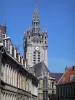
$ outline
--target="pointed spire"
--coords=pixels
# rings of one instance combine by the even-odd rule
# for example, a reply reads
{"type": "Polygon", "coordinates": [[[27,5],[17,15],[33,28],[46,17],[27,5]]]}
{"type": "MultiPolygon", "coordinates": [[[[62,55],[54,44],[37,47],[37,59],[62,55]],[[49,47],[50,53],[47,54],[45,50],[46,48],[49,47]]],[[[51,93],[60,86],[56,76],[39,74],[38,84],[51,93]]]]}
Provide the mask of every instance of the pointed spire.
{"type": "Polygon", "coordinates": [[[40,21],[38,12],[37,7],[37,0],[36,1],[36,8],[33,15],[32,23],[32,27],[33,33],[39,34],[40,28],[40,21]]]}
{"type": "Polygon", "coordinates": [[[33,19],[36,18],[34,19],[39,19],[39,17],[38,10],[36,8],[33,15],[33,19]]]}
{"type": "Polygon", "coordinates": [[[39,18],[38,9],[38,7],[37,0],[35,0],[35,7],[36,5],[33,17],[34,19],[34,17],[37,18],[35,17],[39,18]]]}

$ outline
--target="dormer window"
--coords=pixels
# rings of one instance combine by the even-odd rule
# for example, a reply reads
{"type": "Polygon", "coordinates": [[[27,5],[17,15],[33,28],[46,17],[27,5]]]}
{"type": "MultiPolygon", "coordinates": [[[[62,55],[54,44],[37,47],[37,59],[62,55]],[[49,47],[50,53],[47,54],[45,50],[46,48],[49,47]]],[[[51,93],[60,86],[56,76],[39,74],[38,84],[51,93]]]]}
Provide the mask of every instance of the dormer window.
{"type": "Polygon", "coordinates": [[[64,82],[65,80],[65,78],[62,78],[61,81],[64,82]]]}
{"type": "Polygon", "coordinates": [[[74,75],[70,75],[70,80],[71,82],[74,78],[74,75]]]}

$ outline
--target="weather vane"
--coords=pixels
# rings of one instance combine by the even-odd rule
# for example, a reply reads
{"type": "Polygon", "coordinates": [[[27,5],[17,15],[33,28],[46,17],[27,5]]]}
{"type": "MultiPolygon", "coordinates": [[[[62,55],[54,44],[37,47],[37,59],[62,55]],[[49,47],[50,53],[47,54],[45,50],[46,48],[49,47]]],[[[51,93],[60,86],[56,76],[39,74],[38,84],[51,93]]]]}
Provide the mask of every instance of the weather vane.
{"type": "Polygon", "coordinates": [[[5,25],[6,27],[7,23],[5,20],[5,25]]]}

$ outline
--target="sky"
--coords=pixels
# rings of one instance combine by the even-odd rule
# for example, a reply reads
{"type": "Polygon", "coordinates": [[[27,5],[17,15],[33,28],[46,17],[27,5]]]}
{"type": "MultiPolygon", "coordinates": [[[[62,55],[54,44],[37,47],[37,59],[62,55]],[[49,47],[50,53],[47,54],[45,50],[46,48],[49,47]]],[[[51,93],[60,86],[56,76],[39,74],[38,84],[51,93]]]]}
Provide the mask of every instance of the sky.
{"type": "Polygon", "coordinates": [[[69,66],[75,65],[75,0],[4,0],[0,0],[0,25],[5,25],[6,22],[7,30],[7,35],[11,37],[13,44],[15,44],[18,48],[18,49],[22,56],[23,54],[23,43],[24,31],[30,27],[32,28],[32,19],[33,13],[36,7],[36,1],[37,1],[37,5],[40,18],[40,27],[42,32],[45,28],[47,30],[48,34],[48,67],[51,72],[64,72],[66,66],[71,67],[69,66]]]}

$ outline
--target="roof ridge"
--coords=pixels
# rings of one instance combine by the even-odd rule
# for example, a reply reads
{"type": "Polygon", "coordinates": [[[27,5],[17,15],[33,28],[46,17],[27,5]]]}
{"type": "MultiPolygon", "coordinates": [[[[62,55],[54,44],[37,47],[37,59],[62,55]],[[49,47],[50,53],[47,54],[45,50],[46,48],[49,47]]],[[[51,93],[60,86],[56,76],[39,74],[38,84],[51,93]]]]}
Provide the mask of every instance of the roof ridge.
{"type": "Polygon", "coordinates": [[[58,74],[62,74],[64,73],[56,72],[51,72],[50,73],[58,74]]]}

